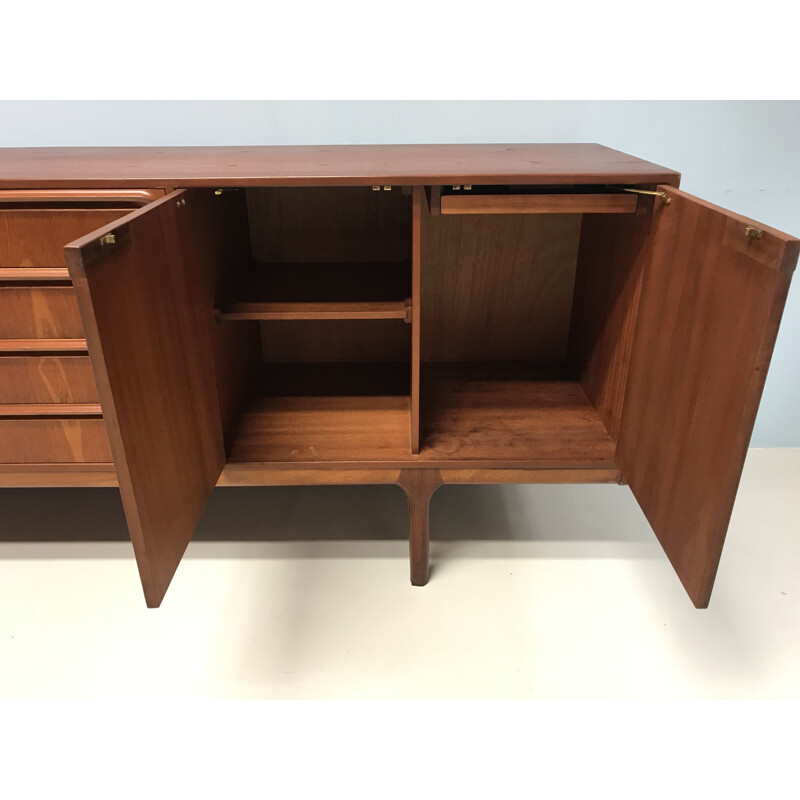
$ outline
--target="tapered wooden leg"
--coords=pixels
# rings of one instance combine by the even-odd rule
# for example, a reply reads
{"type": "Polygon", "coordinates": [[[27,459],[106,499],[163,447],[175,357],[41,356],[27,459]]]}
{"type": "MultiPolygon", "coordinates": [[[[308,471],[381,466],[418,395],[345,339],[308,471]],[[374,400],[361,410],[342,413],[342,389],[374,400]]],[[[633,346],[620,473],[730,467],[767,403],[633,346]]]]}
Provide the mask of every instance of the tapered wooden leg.
{"type": "Polygon", "coordinates": [[[407,469],[400,472],[398,484],[405,492],[408,498],[409,512],[409,540],[411,584],[417,586],[423,586],[428,582],[429,568],[429,507],[432,494],[443,483],[438,470],[428,469],[407,469]]]}

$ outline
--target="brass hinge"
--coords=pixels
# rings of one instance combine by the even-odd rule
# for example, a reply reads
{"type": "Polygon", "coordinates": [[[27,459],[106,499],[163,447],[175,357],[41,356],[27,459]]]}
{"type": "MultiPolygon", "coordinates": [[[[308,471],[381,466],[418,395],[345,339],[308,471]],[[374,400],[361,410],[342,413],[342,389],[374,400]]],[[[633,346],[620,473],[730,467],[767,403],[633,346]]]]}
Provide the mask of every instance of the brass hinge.
{"type": "Polygon", "coordinates": [[[624,188],[623,190],[627,192],[645,195],[660,197],[666,206],[671,203],[671,199],[665,191],[646,190],[631,188],[624,188]]]}
{"type": "Polygon", "coordinates": [[[109,233],[102,236],[99,240],[101,246],[115,244],[116,242],[116,237],[114,233],[109,233]]]}
{"type": "Polygon", "coordinates": [[[756,239],[760,239],[763,237],[764,231],[754,226],[747,226],[745,229],[745,235],[749,243],[756,239]]]}

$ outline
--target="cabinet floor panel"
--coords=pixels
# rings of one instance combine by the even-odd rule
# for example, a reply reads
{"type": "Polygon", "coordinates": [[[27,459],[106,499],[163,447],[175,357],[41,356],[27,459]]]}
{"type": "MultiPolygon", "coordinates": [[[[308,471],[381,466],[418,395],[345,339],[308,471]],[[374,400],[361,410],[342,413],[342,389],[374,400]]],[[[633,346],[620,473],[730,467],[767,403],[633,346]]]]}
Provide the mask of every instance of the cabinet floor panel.
{"type": "Polygon", "coordinates": [[[612,467],[615,463],[615,444],[579,383],[566,378],[564,369],[558,366],[541,368],[510,364],[468,365],[429,365],[423,371],[421,421],[424,459],[436,461],[495,461],[545,467],[612,467]]]}
{"type": "Polygon", "coordinates": [[[408,396],[264,396],[256,398],[243,414],[228,453],[228,462],[269,462],[292,463],[345,462],[381,462],[408,459],[410,451],[410,401],[408,396]]]}
{"type": "Polygon", "coordinates": [[[561,367],[531,370],[517,365],[425,365],[422,382],[422,450],[417,456],[410,453],[410,400],[402,389],[406,365],[340,365],[266,365],[260,390],[240,418],[238,428],[229,446],[228,462],[274,465],[345,467],[507,467],[543,469],[615,468],[615,445],[578,382],[568,378],[561,367]]]}

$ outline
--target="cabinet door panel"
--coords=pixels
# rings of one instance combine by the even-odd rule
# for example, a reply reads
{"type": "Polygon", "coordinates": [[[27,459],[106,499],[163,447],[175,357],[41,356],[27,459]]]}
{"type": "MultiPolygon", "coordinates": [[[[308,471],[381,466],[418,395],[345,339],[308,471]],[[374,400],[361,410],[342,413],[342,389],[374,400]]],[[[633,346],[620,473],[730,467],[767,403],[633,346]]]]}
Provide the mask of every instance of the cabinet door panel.
{"type": "Polygon", "coordinates": [[[225,463],[223,437],[212,362],[213,277],[226,252],[226,218],[238,212],[239,192],[215,196],[211,190],[177,191],[65,247],[65,255],[77,295],[129,527],[147,603],[156,607],[161,601],[225,463]]]}
{"type": "Polygon", "coordinates": [[[800,241],[695,198],[669,186],[661,186],[671,202],[656,201],[649,257],[646,263],[618,449],[618,464],[693,602],[699,607],[707,607],[765,379],[800,241]]]}

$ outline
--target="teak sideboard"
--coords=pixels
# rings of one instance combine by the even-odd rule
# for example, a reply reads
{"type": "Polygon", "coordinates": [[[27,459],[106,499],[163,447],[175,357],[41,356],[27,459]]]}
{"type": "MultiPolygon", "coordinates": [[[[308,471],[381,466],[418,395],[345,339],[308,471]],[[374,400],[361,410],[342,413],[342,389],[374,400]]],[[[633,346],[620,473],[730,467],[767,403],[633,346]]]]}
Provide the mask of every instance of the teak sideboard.
{"type": "Polygon", "coordinates": [[[677,172],[595,144],[512,145],[0,149],[0,486],[119,486],[147,603],[159,606],[215,485],[398,484],[409,497],[411,582],[428,581],[428,500],[445,483],[628,483],[695,606],[707,606],[800,242],[790,236],[681,192],[677,172]]]}

